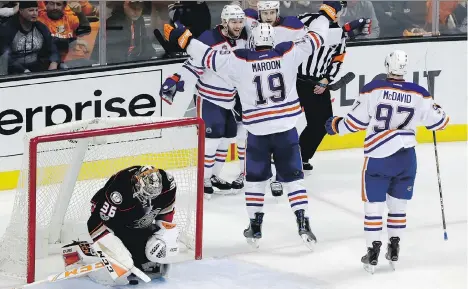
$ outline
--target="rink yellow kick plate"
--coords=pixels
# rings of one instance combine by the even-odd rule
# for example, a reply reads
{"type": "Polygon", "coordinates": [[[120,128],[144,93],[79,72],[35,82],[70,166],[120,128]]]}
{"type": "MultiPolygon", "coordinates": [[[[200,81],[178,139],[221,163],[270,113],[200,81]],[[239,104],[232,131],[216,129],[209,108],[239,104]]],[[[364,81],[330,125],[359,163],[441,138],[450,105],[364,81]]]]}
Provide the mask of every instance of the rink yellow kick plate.
{"type": "MultiPolygon", "coordinates": [[[[80,171],[78,180],[86,180],[107,178],[114,173],[119,170],[129,166],[141,164],[150,164],[156,167],[166,169],[177,169],[190,166],[195,166],[197,157],[195,149],[190,150],[181,150],[172,152],[153,154],[147,154],[134,157],[129,157],[112,159],[89,162],[84,163],[80,171]],[[177,159],[177,164],[172,160],[177,159]]],[[[362,148],[365,132],[352,133],[344,136],[326,136],[317,150],[334,150],[341,149],[362,148]]],[[[455,124],[449,126],[443,131],[436,132],[438,142],[467,141],[467,124],[455,124]]],[[[55,166],[44,169],[39,177],[38,185],[48,185],[58,183],[63,179],[66,168],[65,166],[55,166]]],[[[16,188],[20,171],[16,171],[0,172],[0,190],[10,190],[16,188]]],[[[420,143],[432,143],[432,132],[422,127],[418,127],[417,132],[417,141],[420,143]]],[[[235,144],[231,144],[226,161],[236,160],[237,156],[235,144]]]]}

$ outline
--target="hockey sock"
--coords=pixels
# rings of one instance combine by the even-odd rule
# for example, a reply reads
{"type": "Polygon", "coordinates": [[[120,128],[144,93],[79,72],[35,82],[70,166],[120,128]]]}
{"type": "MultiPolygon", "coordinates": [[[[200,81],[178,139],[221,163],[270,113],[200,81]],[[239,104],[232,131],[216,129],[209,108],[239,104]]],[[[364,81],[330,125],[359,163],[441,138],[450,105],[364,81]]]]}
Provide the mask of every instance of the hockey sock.
{"type": "Polygon", "coordinates": [[[232,140],[233,139],[230,139],[222,138],[217,148],[215,156],[215,163],[213,169],[213,175],[219,176],[224,165],[228,152],[228,148],[232,140]]]}
{"type": "Polygon", "coordinates": [[[395,237],[400,237],[402,230],[406,228],[406,210],[407,200],[395,198],[387,194],[387,206],[389,211],[388,213],[387,224],[388,238],[395,237]]]}
{"type": "Polygon", "coordinates": [[[271,163],[271,169],[273,176],[271,180],[274,181],[276,181],[276,169],[273,158],[272,156],[271,163]]]}
{"type": "Polygon", "coordinates": [[[239,160],[240,172],[245,174],[245,160],[244,162],[245,156],[245,147],[246,143],[247,133],[242,123],[238,123],[237,128],[237,134],[236,138],[237,150],[238,158],[239,160]]]}
{"type": "Polygon", "coordinates": [[[364,205],[365,214],[364,221],[364,227],[366,242],[367,247],[373,247],[372,242],[376,241],[380,241],[380,234],[382,230],[382,216],[384,208],[384,202],[366,202],[364,205]]]}
{"type": "Polygon", "coordinates": [[[263,210],[264,199],[265,193],[266,181],[260,182],[251,182],[245,181],[245,190],[246,206],[248,215],[250,219],[255,219],[255,213],[264,211],[263,210]]]}
{"type": "Polygon", "coordinates": [[[222,139],[218,139],[206,138],[205,141],[205,159],[204,166],[205,164],[204,173],[204,178],[206,179],[211,177],[212,175],[213,168],[215,164],[215,161],[216,151],[218,147],[221,140],[222,139]]]}
{"type": "Polygon", "coordinates": [[[303,183],[303,180],[298,180],[290,182],[286,183],[283,183],[284,190],[285,190],[288,196],[289,201],[291,208],[294,212],[298,210],[302,209],[305,211],[305,215],[307,216],[308,206],[308,199],[307,192],[303,183]]]}

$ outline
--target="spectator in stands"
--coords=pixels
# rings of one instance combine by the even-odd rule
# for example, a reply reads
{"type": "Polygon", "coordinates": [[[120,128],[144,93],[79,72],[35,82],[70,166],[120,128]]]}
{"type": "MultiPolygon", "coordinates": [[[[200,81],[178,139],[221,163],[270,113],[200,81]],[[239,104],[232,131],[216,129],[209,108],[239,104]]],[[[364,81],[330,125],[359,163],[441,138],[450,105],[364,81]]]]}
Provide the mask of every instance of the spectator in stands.
{"type": "Polygon", "coordinates": [[[380,31],[379,38],[390,37],[400,37],[405,34],[407,35],[411,33],[411,31],[420,31],[425,25],[425,21],[426,11],[425,2],[419,1],[373,1],[374,10],[379,21],[380,31]]]}
{"type": "Polygon", "coordinates": [[[142,1],[129,1],[127,0],[114,7],[111,17],[107,19],[107,23],[106,27],[107,33],[107,62],[112,63],[127,62],[131,61],[146,60],[155,55],[155,50],[152,48],[151,43],[147,35],[144,19],[142,15],[144,4],[142,1]]]}
{"type": "Polygon", "coordinates": [[[371,34],[367,35],[360,35],[356,37],[356,39],[369,38],[378,38],[380,34],[379,21],[378,21],[371,1],[366,1],[352,0],[348,2],[347,9],[344,9],[343,13],[339,19],[340,26],[342,26],[346,23],[360,18],[368,18],[372,20],[371,34]]]}
{"type": "MultiPolygon", "coordinates": [[[[179,21],[188,28],[189,28],[195,38],[199,36],[205,31],[211,29],[212,25],[211,20],[211,15],[210,11],[206,2],[181,1],[178,3],[174,4],[169,7],[169,15],[172,22],[179,21]]],[[[214,23],[217,25],[220,20],[221,10],[217,16],[216,16],[218,20],[214,23]]],[[[230,4],[227,1],[226,4],[230,4]]]]}
{"type": "Polygon", "coordinates": [[[21,1],[19,5],[19,12],[6,22],[0,30],[0,55],[5,55],[8,60],[8,74],[14,74],[57,69],[60,58],[56,47],[51,36],[50,32],[44,24],[38,21],[38,6],[37,1],[21,1]]]}
{"type": "Polygon", "coordinates": [[[40,10],[38,20],[46,25],[51,33],[61,56],[62,63],[65,59],[71,46],[80,45],[87,45],[81,42],[77,43],[78,36],[90,33],[91,29],[90,24],[83,12],[82,12],[80,3],[74,2],[70,3],[69,7],[70,11],[66,12],[67,2],[65,1],[44,1],[45,5],[45,10],[40,10]]]}
{"type": "Polygon", "coordinates": [[[17,13],[19,9],[19,2],[9,2],[2,5],[2,7],[0,9],[0,23],[6,22],[7,19],[17,13]]]}
{"type": "MultiPolygon", "coordinates": [[[[466,1],[440,1],[439,4],[439,29],[442,34],[456,34],[462,32],[457,28],[459,27],[463,29],[463,22],[466,18],[466,1]],[[458,18],[460,19],[455,19],[456,15],[458,14],[458,18]],[[461,4],[464,2],[465,5],[461,4]],[[457,14],[455,14],[456,10],[457,14]]],[[[427,8],[426,21],[426,29],[430,31],[430,27],[432,26],[432,1],[427,0],[426,4],[427,8]]],[[[466,22],[465,24],[465,30],[466,28],[466,22]]]]}

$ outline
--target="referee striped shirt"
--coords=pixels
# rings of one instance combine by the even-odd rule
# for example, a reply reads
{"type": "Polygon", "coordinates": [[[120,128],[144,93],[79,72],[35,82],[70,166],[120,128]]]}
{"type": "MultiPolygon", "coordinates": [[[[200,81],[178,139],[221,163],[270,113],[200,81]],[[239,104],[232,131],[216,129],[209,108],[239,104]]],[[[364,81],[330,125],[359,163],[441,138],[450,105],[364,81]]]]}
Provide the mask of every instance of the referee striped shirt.
{"type": "MultiPolygon", "coordinates": [[[[328,79],[329,83],[333,82],[341,67],[346,53],[346,37],[345,33],[337,23],[333,23],[330,27],[329,38],[330,38],[330,35],[337,35],[341,32],[341,39],[330,39],[327,40],[328,44],[323,45],[319,50],[315,52],[305,61],[298,67],[298,75],[307,78],[312,78],[320,80],[324,78],[328,79]],[[340,31],[336,31],[335,29],[339,29],[340,31]]],[[[297,16],[307,28],[313,20],[321,15],[317,13],[307,13],[297,16]]],[[[336,36],[331,38],[337,38],[336,36]]]]}

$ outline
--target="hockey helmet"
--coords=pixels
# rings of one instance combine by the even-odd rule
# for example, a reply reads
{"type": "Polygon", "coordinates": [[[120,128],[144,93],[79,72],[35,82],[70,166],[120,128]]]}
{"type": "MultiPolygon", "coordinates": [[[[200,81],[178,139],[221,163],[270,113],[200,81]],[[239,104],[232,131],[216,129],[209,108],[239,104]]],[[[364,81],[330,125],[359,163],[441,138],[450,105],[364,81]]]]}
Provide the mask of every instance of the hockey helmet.
{"type": "Polygon", "coordinates": [[[264,11],[267,10],[277,10],[277,15],[279,18],[280,8],[280,1],[259,1],[257,4],[257,8],[258,12],[264,11]]]}
{"type": "Polygon", "coordinates": [[[229,26],[229,21],[232,20],[244,20],[245,18],[245,14],[241,7],[237,5],[225,5],[221,13],[221,22],[223,27],[227,33],[228,36],[233,39],[237,39],[240,35],[244,26],[244,21],[241,22],[243,23],[234,24],[234,28],[229,26]],[[230,30],[233,29],[232,31],[230,30]]]}
{"type": "Polygon", "coordinates": [[[408,59],[407,55],[404,51],[400,50],[396,50],[386,56],[385,62],[384,64],[387,71],[387,74],[391,74],[401,76],[405,75],[407,73],[407,69],[408,59]]]}
{"type": "Polygon", "coordinates": [[[267,23],[259,23],[259,25],[254,28],[252,32],[253,39],[254,45],[255,47],[264,46],[273,47],[275,42],[275,31],[272,25],[271,25],[267,23]]]}
{"type": "Polygon", "coordinates": [[[158,169],[157,169],[152,166],[146,165],[148,166],[143,166],[136,172],[134,176],[135,180],[135,188],[134,197],[136,197],[141,201],[150,200],[155,198],[161,194],[162,190],[162,178],[161,174],[158,169]]]}

